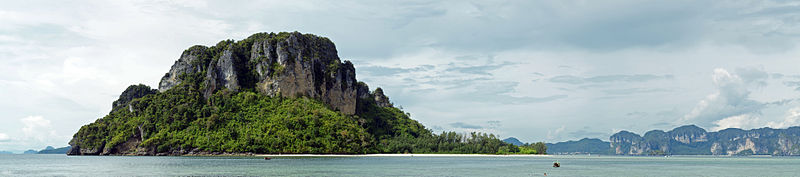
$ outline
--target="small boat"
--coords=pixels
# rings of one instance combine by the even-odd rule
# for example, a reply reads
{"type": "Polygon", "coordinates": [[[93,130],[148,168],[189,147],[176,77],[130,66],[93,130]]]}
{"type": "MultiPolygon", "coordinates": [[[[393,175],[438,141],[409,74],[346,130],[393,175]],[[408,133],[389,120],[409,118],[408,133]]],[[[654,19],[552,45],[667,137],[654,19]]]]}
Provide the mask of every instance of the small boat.
{"type": "Polygon", "coordinates": [[[560,167],[560,163],[558,162],[554,162],[553,165],[554,168],[556,168],[560,167]]]}
{"type": "Polygon", "coordinates": [[[271,160],[271,158],[269,157],[264,157],[264,160],[271,160]]]}

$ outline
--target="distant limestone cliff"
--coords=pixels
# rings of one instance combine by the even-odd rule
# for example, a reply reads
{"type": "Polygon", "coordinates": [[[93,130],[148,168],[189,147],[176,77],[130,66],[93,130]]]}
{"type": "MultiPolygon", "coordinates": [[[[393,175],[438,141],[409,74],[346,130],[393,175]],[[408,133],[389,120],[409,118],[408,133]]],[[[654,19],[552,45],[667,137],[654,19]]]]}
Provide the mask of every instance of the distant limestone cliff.
{"type": "Polygon", "coordinates": [[[733,128],[724,129],[717,132],[709,132],[694,125],[685,125],[666,132],[661,130],[653,130],[646,132],[643,136],[627,131],[621,131],[611,136],[609,142],[593,139],[584,138],[579,141],[571,141],[548,144],[548,153],[555,154],[598,154],[621,155],[762,155],[793,156],[800,155],[800,127],[792,127],[785,129],[764,128],[748,130],[733,128]]]}
{"type": "Polygon", "coordinates": [[[625,130],[610,136],[611,146],[615,154],[628,155],[655,155],[670,154],[695,155],[800,155],[800,127],[792,127],[785,129],[780,129],[764,128],[748,130],[744,130],[736,128],[730,128],[714,132],[707,132],[702,128],[692,125],[688,125],[679,127],[667,132],[659,130],[653,130],[646,133],[643,137],[625,130]]]}

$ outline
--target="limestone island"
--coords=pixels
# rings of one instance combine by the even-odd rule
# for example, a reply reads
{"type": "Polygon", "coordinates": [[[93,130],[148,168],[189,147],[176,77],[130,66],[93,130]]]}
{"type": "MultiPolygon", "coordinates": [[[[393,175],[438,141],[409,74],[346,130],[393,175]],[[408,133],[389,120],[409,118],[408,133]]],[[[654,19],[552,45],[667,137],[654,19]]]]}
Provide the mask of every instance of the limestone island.
{"type": "Polygon", "coordinates": [[[452,132],[434,133],[400,109],[396,108],[380,88],[372,90],[363,82],[356,81],[356,70],[350,61],[341,61],[333,42],[325,37],[295,32],[257,33],[241,41],[225,40],[213,46],[194,46],[184,51],[168,72],[162,78],[157,89],[141,84],[129,86],[112,105],[110,113],[92,123],[82,126],[69,143],[71,147],[67,155],[214,155],[237,154],[373,154],[380,153],[521,154],[540,154],[546,152],[546,147],[527,145],[516,146],[499,140],[495,135],[475,132],[467,134],[452,132]]]}

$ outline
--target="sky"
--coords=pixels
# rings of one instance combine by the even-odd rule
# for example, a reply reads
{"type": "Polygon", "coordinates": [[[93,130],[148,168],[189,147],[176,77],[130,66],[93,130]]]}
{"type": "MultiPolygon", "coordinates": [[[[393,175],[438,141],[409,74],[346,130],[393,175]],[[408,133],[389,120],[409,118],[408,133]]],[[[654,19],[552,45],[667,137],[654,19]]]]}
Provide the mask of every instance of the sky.
{"type": "Polygon", "coordinates": [[[64,147],[79,128],[107,114],[113,102],[128,85],[141,83],[155,87],[184,49],[194,45],[213,45],[224,39],[241,40],[256,32],[296,31],[328,37],[336,44],[340,58],[354,62],[358,79],[374,88],[381,87],[394,103],[433,131],[484,132],[520,139],[524,142],[577,140],[586,137],[606,140],[615,132],[626,130],[641,134],[652,129],[668,130],[681,125],[695,124],[711,132],[726,128],[784,128],[800,124],[800,3],[789,1],[642,1],[638,0],[578,1],[395,1],[161,1],[3,1],[0,13],[0,150],[19,152],[29,149],[42,149],[46,146],[64,147]]]}

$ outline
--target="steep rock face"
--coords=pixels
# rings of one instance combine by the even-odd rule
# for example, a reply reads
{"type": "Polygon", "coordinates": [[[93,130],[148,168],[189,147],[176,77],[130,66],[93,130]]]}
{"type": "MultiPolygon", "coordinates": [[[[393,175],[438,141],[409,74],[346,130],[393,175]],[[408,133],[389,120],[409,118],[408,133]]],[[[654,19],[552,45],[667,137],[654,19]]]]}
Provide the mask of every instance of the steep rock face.
{"type": "Polygon", "coordinates": [[[350,61],[340,62],[334,44],[325,38],[308,35],[302,35],[294,33],[283,40],[263,40],[254,42],[250,55],[250,62],[255,64],[257,82],[256,87],[258,91],[271,96],[284,96],[289,97],[306,96],[319,99],[346,114],[355,114],[357,102],[357,82],[355,78],[355,69],[350,61]]]}
{"type": "Polygon", "coordinates": [[[373,93],[373,98],[376,104],[381,107],[393,107],[392,103],[390,102],[388,97],[384,95],[383,91],[381,88],[377,88],[373,93]]]}
{"type": "Polygon", "coordinates": [[[193,46],[182,53],[180,58],[176,61],[170,69],[169,72],[164,75],[159,83],[158,91],[163,92],[181,83],[183,80],[181,77],[182,74],[188,74],[199,73],[206,69],[202,66],[205,64],[203,60],[204,55],[208,47],[202,46],[193,46]]]}
{"type": "Polygon", "coordinates": [[[644,143],[644,147],[640,148],[646,152],[650,152],[654,154],[659,153],[669,152],[670,148],[669,141],[662,141],[665,139],[669,139],[670,135],[666,132],[659,130],[654,130],[646,133],[643,137],[644,143]]]}
{"type": "Polygon", "coordinates": [[[644,152],[642,145],[643,145],[643,138],[637,134],[631,132],[625,131],[620,131],[610,137],[611,147],[614,150],[615,154],[622,154],[639,155],[644,152]]]}
{"type": "Polygon", "coordinates": [[[688,144],[696,142],[704,142],[708,141],[707,132],[703,129],[694,125],[685,125],[687,126],[683,126],[676,128],[669,132],[671,136],[671,138],[679,142],[683,143],[688,144]]]}
{"type": "Polygon", "coordinates": [[[348,61],[342,62],[339,58],[334,44],[327,38],[295,32],[291,33],[258,33],[240,42],[224,41],[212,48],[196,46],[186,50],[165,75],[159,84],[159,91],[163,92],[182,83],[182,75],[188,75],[205,72],[205,76],[202,78],[204,87],[203,94],[207,99],[217,91],[225,89],[234,92],[244,89],[252,88],[263,94],[271,96],[296,97],[304,96],[317,99],[346,114],[356,114],[359,100],[369,99],[383,107],[391,107],[389,100],[380,89],[370,93],[367,85],[356,80],[355,69],[352,63],[348,61]]]}
{"type": "Polygon", "coordinates": [[[232,45],[229,45],[226,50],[224,50],[219,58],[216,62],[210,62],[206,74],[204,84],[206,89],[204,91],[204,96],[208,98],[216,91],[223,88],[229,89],[231,91],[235,92],[239,90],[240,86],[239,84],[237,71],[235,67],[236,59],[233,53],[232,49],[232,45]]]}

